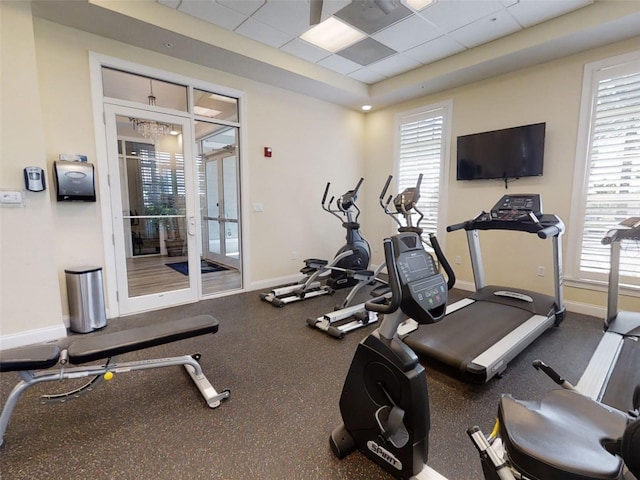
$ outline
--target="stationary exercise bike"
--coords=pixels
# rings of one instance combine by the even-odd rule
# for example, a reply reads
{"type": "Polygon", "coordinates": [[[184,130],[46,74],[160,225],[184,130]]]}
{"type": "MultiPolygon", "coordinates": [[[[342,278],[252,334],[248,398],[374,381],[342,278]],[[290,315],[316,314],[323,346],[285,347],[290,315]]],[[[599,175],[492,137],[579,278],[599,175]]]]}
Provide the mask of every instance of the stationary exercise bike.
{"type": "MultiPolygon", "coordinates": [[[[308,325],[322,331],[336,338],[342,338],[351,331],[374,324],[378,319],[378,312],[366,310],[364,303],[354,305],[350,304],[355,296],[365,284],[361,282],[351,290],[341,305],[337,305],[333,311],[322,315],[316,318],[307,318],[308,325]]],[[[406,188],[395,196],[387,195],[393,176],[389,175],[379,197],[379,203],[383,211],[392,218],[398,225],[398,232],[403,233],[412,232],[422,236],[423,232],[420,222],[424,216],[417,206],[420,196],[420,188],[423,175],[419,174],[415,187],[406,188]],[[413,221],[413,215],[418,215],[417,221],[413,221]]],[[[449,290],[455,285],[455,275],[444,255],[434,233],[430,233],[428,241],[436,254],[437,262],[445,272],[447,277],[447,286],[449,290]]],[[[378,285],[370,292],[374,296],[386,295],[391,296],[387,282],[380,277],[382,271],[386,266],[383,261],[373,273],[371,284],[378,285]]]]}
{"type": "MultiPolygon", "coordinates": [[[[366,309],[385,315],[380,327],[364,339],[358,346],[345,381],[340,400],[340,409],[344,423],[333,431],[330,437],[330,445],[334,454],[341,459],[357,449],[397,478],[407,479],[423,471],[428,455],[428,436],[430,425],[429,403],[426,374],[416,355],[397,335],[397,329],[406,314],[422,323],[432,323],[444,318],[447,298],[447,286],[444,277],[438,271],[433,257],[424,250],[420,236],[414,232],[406,232],[384,240],[385,259],[392,296],[381,296],[366,303],[366,309]]],[[[444,478],[428,468],[429,477],[421,474],[421,478],[444,478]]]]}
{"type": "Polygon", "coordinates": [[[510,395],[503,395],[499,404],[497,420],[492,433],[487,438],[476,425],[467,432],[480,454],[485,480],[635,480],[640,479],[640,384],[636,387],[632,401],[633,409],[626,413],[598,402],[580,393],[548,366],[537,360],[533,365],[544,371],[565,388],[550,391],[539,401],[516,400],[510,395]]]}
{"type": "Polygon", "coordinates": [[[360,232],[360,225],[358,221],[360,211],[356,203],[358,192],[364,180],[360,178],[355,188],[348,191],[337,199],[333,197],[327,202],[330,186],[330,182],[326,185],[321,204],[323,209],[337,218],[346,230],[346,244],[340,248],[331,262],[319,259],[305,259],[305,266],[299,271],[306,276],[297,283],[273,289],[269,292],[260,294],[260,298],[278,307],[283,307],[287,304],[325,294],[331,294],[338,289],[350,288],[360,283],[369,283],[373,278],[373,272],[368,269],[371,256],[369,244],[360,232]],[[335,199],[335,207],[331,206],[335,199]]]}

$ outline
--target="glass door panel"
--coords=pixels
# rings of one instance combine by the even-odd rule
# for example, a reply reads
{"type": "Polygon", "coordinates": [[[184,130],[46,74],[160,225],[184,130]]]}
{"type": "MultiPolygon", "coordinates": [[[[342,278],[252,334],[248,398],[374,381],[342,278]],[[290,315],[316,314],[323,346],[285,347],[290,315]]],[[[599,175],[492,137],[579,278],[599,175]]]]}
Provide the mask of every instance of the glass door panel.
{"type": "Polygon", "coordinates": [[[201,219],[203,232],[202,237],[202,259],[214,268],[221,268],[227,278],[217,287],[210,282],[205,281],[205,276],[210,277],[204,270],[202,282],[204,294],[231,288],[240,288],[241,250],[239,224],[239,181],[237,128],[197,121],[196,132],[202,132],[196,144],[200,154],[200,166],[199,171],[201,194],[201,219]]]}
{"type": "Polygon", "coordinates": [[[112,210],[114,214],[114,240],[117,269],[118,296],[121,313],[131,313],[198,299],[198,257],[195,226],[193,182],[193,160],[188,119],[106,104],[112,210]],[[144,128],[137,128],[144,122],[144,128]]]}

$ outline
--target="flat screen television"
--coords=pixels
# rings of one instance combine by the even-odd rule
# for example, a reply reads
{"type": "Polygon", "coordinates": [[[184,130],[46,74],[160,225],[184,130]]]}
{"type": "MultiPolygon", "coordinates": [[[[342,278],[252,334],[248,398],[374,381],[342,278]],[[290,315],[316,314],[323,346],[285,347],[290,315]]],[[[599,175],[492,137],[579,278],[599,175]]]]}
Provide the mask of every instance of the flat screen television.
{"type": "Polygon", "coordinates": [[[510,179],[531,176],[541,176],[543,172],[543,166],[545,131],[546,122],[461,136],[457,137],[457,180],[496,179],[510,179]]]}

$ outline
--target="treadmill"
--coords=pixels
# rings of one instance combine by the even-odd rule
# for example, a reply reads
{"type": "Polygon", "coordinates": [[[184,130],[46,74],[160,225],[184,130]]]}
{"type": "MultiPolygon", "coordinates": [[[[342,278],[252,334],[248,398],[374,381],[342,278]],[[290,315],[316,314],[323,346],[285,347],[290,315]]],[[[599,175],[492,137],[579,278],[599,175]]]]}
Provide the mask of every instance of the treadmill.
{"type": "Polygon", "coordinates": [[[633,398],[634,388],[640,384],[640,312],[618,311],[618,302],[620,267],[620,255],[623,242],[640,242],[640,217],[632,217],[625,220],[610,230],[602,240],[602,244],[610,246],[610,266],[606,317],[604,323],[605,332],[584,372],[576,386],[577,390],[593,399],[623,411],[633,410],[633,398]]]}
{"type": "Polygon", "coordinates": [[[565,230],[564,222],[554,214],[543,214],[541,197],[537,194],[503,195],[490,212],[483,212],[471,220],[447,227],[448,232],[464,229],[467,236],[476,290],[471,296],[448,306],[446,316],[442,321],[432,325],[419,325],[413,320],[407,320],[399,332],[405,343],[419,355],[434,359],[457,370],[461,379],[475,383],[484,383],[505,371],[509,362],[545,331],[552,326],[558,326],[564,318],[565,310],[562,288],[562,262],[561,237],[565,230]],[[492,286],[486,284],[479,239],[479,230],[508,230],[534,234],[543,239],[552,238],[554,273],[555,295],[551,296],[511,287],[492,286]]]}

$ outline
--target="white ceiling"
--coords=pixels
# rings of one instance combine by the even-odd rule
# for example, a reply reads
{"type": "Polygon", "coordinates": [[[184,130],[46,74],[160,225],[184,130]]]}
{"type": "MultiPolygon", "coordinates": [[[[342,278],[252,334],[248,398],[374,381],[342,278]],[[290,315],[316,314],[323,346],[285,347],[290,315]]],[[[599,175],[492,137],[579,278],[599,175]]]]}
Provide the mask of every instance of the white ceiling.
{"type": "Polygon", "coordinates": [[[594,0],[439,0],[420,11],[415,11],[400,0],[386,0],[394,9],[387,14],[371,0],[323,0],[322,20],[332,15],[343,19],[350,18],[353,28],[361,29],[373,23],[369,30],[363,44],[369,44],[366,53],[373,54],[372,50],[385,50],[391,54],[367,65],[350,60],[343,52],[331,53],[298,38],[310,28],[310,0],[156,0],[161,4],[313,63],[368,84],[372,84],[465,51],[591,4],[594,0]]]}
{"type": "MultiPolygon", "coordinates": [[[[398,52],[364,66],[346,57],[351,52],[330,53],[297,38],[310,27],[310,0],[32,0],[32,9],[34,16],[153,51],[356,109],[367,102],[377,108],[458,86],[640,35],[640,0],[437,0],[435,4],[417,12],[406,6],[405,0],[388,0],[407,15],[385,27],[370,31],[365,41],[379,48],[398,52]]],[[[347,17],[352,24],[369,19],[369,24],[379,25],[398,13],[383,14],[372,0],[323,0],[322,20],[331,15],[347,17]]],[[[356,53],[368,58],[370,47],[366,45],[356,46],[356,53]]]]}

